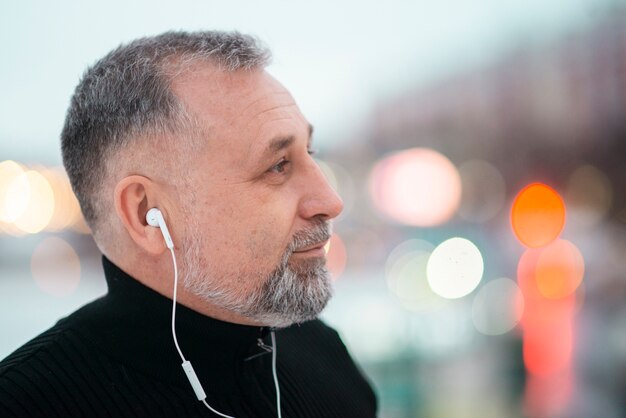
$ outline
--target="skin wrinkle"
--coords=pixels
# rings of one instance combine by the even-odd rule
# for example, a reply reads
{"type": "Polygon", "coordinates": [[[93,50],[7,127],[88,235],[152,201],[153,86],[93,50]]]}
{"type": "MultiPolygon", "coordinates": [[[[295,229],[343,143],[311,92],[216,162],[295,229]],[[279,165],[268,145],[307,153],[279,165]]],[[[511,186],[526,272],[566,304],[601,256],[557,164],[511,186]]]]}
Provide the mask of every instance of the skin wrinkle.
{"type": "MultiPolygon", "coordinates": [[[[261,102],[268,99],[264,98],[258,98],[260,99],[254,101],[247,106],[243,109],[241,111],[241,115],[246,116],[249,109],[250,109],[257,105],[261,102]]],[[[291,96],[287,93],[283,92],[274,92],[274,95],[278,96],[282,95],[286,97],[287,101],[291,100],[291,96]]],[[[263,113],[272,111],[281,108],[281,105],[277,105],[273,107],[268,109],[264,112],[263,113]]]]}
{"type": "MultiPolygon", "coordinates": [[[[323,243],[330,235],[329,221],[341,212],[342,203],[309,153],[311,127],[285,88],[263,70],[216,74],[213,67],[198,70],[194,82],[175,85],[177,99],[203,133],[210,125],[211,135],[204,137],[198,151],[183,153],[189,141],[178,141],[173,137],[164,137],[157,147],[143,146],[136,150],[125,148],[123,154],[128,168],[150,180],[139,188],[132,188],[136,207],[126,209],[139,217],[153,204],[163,212],[175,245],[181,275],[178,302],[205,315],[230,322],[252,325],[283,326],[315,318],[325,306],[333,291],[323,257],[319,252],[293,254],[294,249],[302,248],[302,242],[313,244],[323,243]],[[262,158],[263,151],[278,138],[293,138],[289,146],[276,153],[274,158],[262,158]],[[289,161],[280,172],[272,169],[283,158],[289,161]],[[178,148],[179,158],[169,158],[169,148],[178,148]],[[212,95],[217,83],[223,93],[218,97],[212,95]],[[165,170],[159,160],[166,160],[171,169],[165,170]],[[248,109],[244,118],[239,109],[248,109]]],[[[159,247],[163,246],[163,237],[145,228],[145,218],[133,225],[135,235],[125,244],[119,243],[124,231],[111,235],[118,252],[111,260],[131,275],[163,295],[172,297],[171,260],[159,247]]],[[[129,171],[116,170],[114,175],[122,182],[129,171]]]]}
{"type": "MultiPolygon", "coordinates": [[[[236,290],[230,292],[211,277],[207,277],[205,265],[206,261],[202,257],[199,243],[204,239],[196,234],[197,229],[194,225],[188,232],[189,240],[184,243],[184,270],[181,266],[184,287],[189,291],[212,303],[219,305],[260,323],[269,323],[276,327],[283,327],[315,318],[326,305],[332,294],[332,288],[329,274],[322,259],[304,260],[292,260],[293,251],[330,239],[331,231],[330,222],[318,221],[315,226],[295,234],[291,243],[284,253],[278,266],[261,282],[261,286],[246,295],[240,294],[236,290]]],[[[239,277],[225,277],[219,282],[236,281],[239,277]]]]}
{"type": "MultiPolygon", "coordinates": [[[[269,123],[279,121],[287,121],[291,118],[286,117],[284,118],[276,118],[271,120],[273,121],[263,123],[259,128],[255,136],[255,140],[250,144],[248,151],[248,159],[253,161],[258,164],[258,155],[262,155],[267,153],[267,146],[256,145],[260,142],[262,142],[258,140],[263,136],[262,132],[265,126],[269,123]]],[[[311,140],[311,136],[308,134],[307,141],[307,148],[310,144],[311,140]]],[[[281,135],[277,135],[278,138],[285,137],[291,137],[296,138],[292,135],[285,136],[281,135]]]]}

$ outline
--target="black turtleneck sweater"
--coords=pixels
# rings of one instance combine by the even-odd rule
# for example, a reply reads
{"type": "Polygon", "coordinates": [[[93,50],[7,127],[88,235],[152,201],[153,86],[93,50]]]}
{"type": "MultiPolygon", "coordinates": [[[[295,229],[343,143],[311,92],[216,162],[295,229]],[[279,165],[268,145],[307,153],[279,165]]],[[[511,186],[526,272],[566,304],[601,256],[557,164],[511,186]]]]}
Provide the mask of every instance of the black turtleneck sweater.
{"type": "MultiPolygon", "coordinates": [[[[146,287],[122,271],[105,258],[103,262],[109,291],[105,296],[81,308],[17,350],[0,363],[0,417],[216,417],[198,400],[184,374],[171,335],[171,300],[146,287]]],[[[271,364],[271,354],[258,344],[271,345],[268,329],[218,321],[178,304],[176,320],[178,341],[186,358],[191,361],[207,395],[207,402],[220,412],[237,417],[277,417],[275,392],[271,364]]],[[[376,400],[371,388],[353,362],[336,332],[318,320],[276,331],[278,376],[283,417],[374,417],[376,412],[376,400]]]]}

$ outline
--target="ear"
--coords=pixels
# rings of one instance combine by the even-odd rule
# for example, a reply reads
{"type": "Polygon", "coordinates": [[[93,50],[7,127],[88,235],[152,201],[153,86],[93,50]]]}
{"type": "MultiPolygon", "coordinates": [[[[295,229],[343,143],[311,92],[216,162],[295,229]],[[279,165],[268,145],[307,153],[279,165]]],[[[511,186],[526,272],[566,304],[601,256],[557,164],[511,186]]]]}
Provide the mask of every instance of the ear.
{"type": "MultiPolygon", "coordinates": [[[[156,184],[146,177],[137,175],[133,175],[124,178],[117,183],[114,192],[114,202],[117,215],[120,219],[122,224],[135,244],[149,254],[157,255],[163,253],[167,249],[163,236],[159,228],[148,225],[146,219],[146,215],[149,209],[153,207],[157,207],[157,195],[156,184]]],[[[158,208],[164,213],[163,208],[158,208]]]]}

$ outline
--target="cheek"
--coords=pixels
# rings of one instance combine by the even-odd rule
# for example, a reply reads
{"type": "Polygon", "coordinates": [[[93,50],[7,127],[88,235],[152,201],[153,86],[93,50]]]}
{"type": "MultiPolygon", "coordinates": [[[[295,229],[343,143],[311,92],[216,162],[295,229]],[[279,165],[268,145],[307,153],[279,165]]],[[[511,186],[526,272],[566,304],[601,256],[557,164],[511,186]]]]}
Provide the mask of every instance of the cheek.
{"type": "Polygon", "coordinates": [[[212,259],[222,264],[236,264],[239,269],[273,269],[282,256],[290,241],[294,213],[289,211],[284,199],[234,199],[230,198],[221,200],[219,206],[213,205],[211,214],[205,215],[210,222],[203,222],[204,226],[203,232],[210,234],[208,238],[212,259]]]}
{"type": "Polygon", "coordinates": [[[276,218],[267,218],[259,217],[251,223],[249,231],[247,231],[246,248],[247,253],[250,254],[251,258],[259,262],[265,260],[274,262],[276,258],[281,257],[286,247],[286,243],[288,233],[285,230],[285,226],[280,224],[276,218]]]}

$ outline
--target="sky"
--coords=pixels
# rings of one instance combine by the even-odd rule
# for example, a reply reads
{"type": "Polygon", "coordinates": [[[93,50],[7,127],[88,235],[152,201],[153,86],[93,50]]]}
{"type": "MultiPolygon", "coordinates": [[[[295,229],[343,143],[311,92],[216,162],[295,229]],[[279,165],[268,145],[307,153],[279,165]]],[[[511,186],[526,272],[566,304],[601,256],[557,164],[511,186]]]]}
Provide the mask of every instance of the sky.
{"type": "Polygon", "coordinates": [[[307,117],[315,125],[317,146],[325,147],[338,138],[346,138],[363,124],[376,101],[461,71],[488,63],[517,46],[535,42],[545,42],[584,27],[624,2],[615,0],[530,0],[368,1],[358,0],[301,2],[281,0],[241,1],[184,0],[172,2],[150,0],[68,1],[26,1],[16,2],[3,1],[0,6],[0,160],[14,159],[27,164],[60,164],[59,135],[71,94],[83,71],[111,49],[135,38],[171,30],[193,30],[210,29],[237,30],[258,36],[273,50],[274,59],[269,71],[289,88],[307,117]]]}

